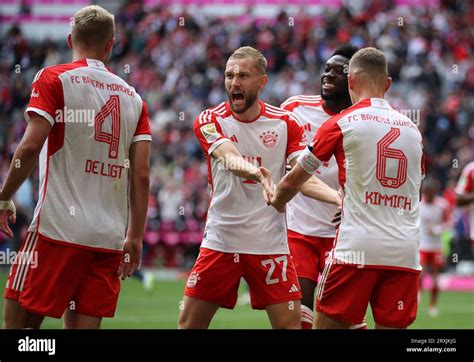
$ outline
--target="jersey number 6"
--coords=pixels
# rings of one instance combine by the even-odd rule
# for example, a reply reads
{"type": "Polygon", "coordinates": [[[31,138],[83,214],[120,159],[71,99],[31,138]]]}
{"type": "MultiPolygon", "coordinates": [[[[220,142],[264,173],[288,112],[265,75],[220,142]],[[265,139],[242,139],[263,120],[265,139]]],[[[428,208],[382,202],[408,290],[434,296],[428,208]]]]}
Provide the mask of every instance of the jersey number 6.
{"type": "Polygon", "coordinates": [[[400,136],[400,129],[396,128],[391,128],[389,132],[377,143],[377,153],[376,176],[382,186],[392,188],[397,188],[406,182],[407,175],[407,158],[401,150],[388,147],[400,136]],[[386,175],[387,159],[391,159],[398,160],[398,168],[396,177],[390,177],[386,175]]]}

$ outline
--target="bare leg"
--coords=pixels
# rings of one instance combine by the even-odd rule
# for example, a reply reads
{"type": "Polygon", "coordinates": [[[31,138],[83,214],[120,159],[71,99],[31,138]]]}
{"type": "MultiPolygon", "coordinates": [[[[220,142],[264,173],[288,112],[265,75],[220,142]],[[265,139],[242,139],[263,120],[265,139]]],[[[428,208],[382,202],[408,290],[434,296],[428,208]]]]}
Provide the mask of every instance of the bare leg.
{"type": "Polygon", "coordinates": [[[300,329],[301,325],[301,303],[298,299],[293,301],[285,302],[277,304],[267,306],[266,309],[269,318],[273,329],[300,329]]]}
{"type": "Polygon", "coordinates": [[[184,296],[183,301],[183,308],[180,313],[179,320],[179,329],[206,329],[208,328],[213,317],[217,311],[219,307],[219,305],[194,298],[186,296],[184,296]]]}
{"type": "Polygon", "coordinates": [[[348,323],[334,319],[334,318],[330,317],[323,313],[317,312],[316,315],[316,322],[315,320],[316,329],[348,329],[351,327],[351,323],[348,323]]]}
{"type": "Polygon", "coordinates": [[[4,314],[3,329],[21,329],[28,328],[39,329],[44,318],[44,316],[31,313],[25,310],[18,302],[8,298],[4,298],[4,314]]]}
{"type": "Polygon", "coordinates": [[[100,329],[101,325],[102,318],[98,317],[89,316],[77,313],[69,309],[68,308],[64,314],[64,329],[100,329]]]}

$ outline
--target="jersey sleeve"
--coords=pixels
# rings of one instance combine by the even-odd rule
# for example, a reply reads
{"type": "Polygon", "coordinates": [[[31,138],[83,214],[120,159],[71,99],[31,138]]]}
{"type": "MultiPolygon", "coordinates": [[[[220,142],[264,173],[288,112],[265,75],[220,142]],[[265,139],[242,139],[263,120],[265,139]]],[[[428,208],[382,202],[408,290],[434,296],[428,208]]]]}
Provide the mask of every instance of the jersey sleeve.
{"type": "Polygon", "coordinates": [[[466,166],[463,171],[461,175],[455,190],[457,194],[462,195],[464,195],[470,193],[474,191],[474,163],[471,163],[466,166]]]}
{"type": "Polygon", "coordinates": [[[145,101],[142,101],[142,109],[140,117],[138,121],[137,126],[132,142],[143,141],[152,141],[150,123],[147,105],[145,101]]]}
{"type": "Polygon", "coordinates": [[[295,114],[291,114],[288,121],[288,140],[287,144],[286,153],[287,161],[290,162],[296,157],[300,155],[307,146],[307,141],[304,130],[295,114]]]}
{"type": "Polygon", "coordinates": [[[206,110],[201,113],[196,119],[194,123],[193,130],[195,135],[199,142],[201,147],[205,153],[210,154],[220,145],[225,142],[231,142],[223,133],[219,123],[217,119],[216,115],[206,110]]]}
{"type": "Polygon", "coordinates": [[[339,117],[326,121],[318,130],[312,142],[303,152],[298,159],[298,162],[307,173],[312,174],[320,167],[323,162],[328,162],[332,155],[337,155],[337,154],[341,148],[342,142],[342,133],[337,121],[339,117]]]}
{"type": "Polygon", "coordinates": [[[54,127],[57,111],[63,107],[64,101],[61,84],[57,76],[51,75],[47,68],[38,72],[32,84],[32,89],[30,99],[27,107],[25,111],[25,117],[26,121],[30,121],[30,115],[32,112],[44,117],[54,127]]]}

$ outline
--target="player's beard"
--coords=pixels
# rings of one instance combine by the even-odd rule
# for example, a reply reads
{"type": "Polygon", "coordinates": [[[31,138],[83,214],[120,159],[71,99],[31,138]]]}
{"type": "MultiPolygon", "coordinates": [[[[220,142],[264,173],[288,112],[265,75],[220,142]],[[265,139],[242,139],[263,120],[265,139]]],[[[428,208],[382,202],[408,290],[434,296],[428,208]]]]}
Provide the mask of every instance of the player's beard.
{"type": "Polygon", "coordinates": [[[246,112],[255,102],[258,96],[258,90],[254,90],[256,91],[250,91],[247,93],[241,92],[244,94],[245,100],[243,107],[238,108],[234,106],[231,93],[228,90],[227,93],[228,97],[230,106],[233,112],[237,114],[241,114],[246,112]]]}
{"type": "Polygon", "coordinates": [[[331,94],[324,94],[324,92],[321,92],[321,96],[323,100],[329,101],[337,103],[339,102],[343,102],[348,99],[350,99],[350,95],[348,89],[346,90],[342,90],[335,92],[331,94]]]}

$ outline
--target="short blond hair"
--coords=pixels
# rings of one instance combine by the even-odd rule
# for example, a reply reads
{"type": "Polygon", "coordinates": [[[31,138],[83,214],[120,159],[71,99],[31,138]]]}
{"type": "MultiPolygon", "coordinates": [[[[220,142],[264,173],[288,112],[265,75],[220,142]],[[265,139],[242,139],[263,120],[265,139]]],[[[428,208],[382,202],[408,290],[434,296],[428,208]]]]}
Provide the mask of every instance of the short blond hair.
{"type": "Polygon", "coordinates": [[[261,74],[265,74],[266,72],[267,61],[263,54],[258,50],[252,47],[248,46],[243,46],[234,51],[228,59],[234,59],[253,58],[256,67],[261,74]]]}
{"type": "Polygon", "coordinates": [[[372,47],[367,47],[361,49],[354,54],[349,63],[349,73],[356,74],[370,81],[371,84],[377,87],[385,87],[388,74],[388,63],[386,57],[382,51],[372,47]]]}
{"type": "Polygon", "coordinates": [[[95,5],[91,5],[83,8],[76,12],[74,15],[72,23],[72,39],[74,43],[78,43],[86,46],[87,47],[92,47],[104,44],[113,38],[115,29],[114,19],[114,15],[110,13],[102,7],[95,5]]]}
{"type": "Polygon", "coordinates": [[[383,52],[375,48],[371,47],[366,47],[356,52],[351,59],[349,65],[349,69],[353,69],[362,72],[371,74],[376,75],[388,76],[388,63],[386,58],[383,52]]]}

